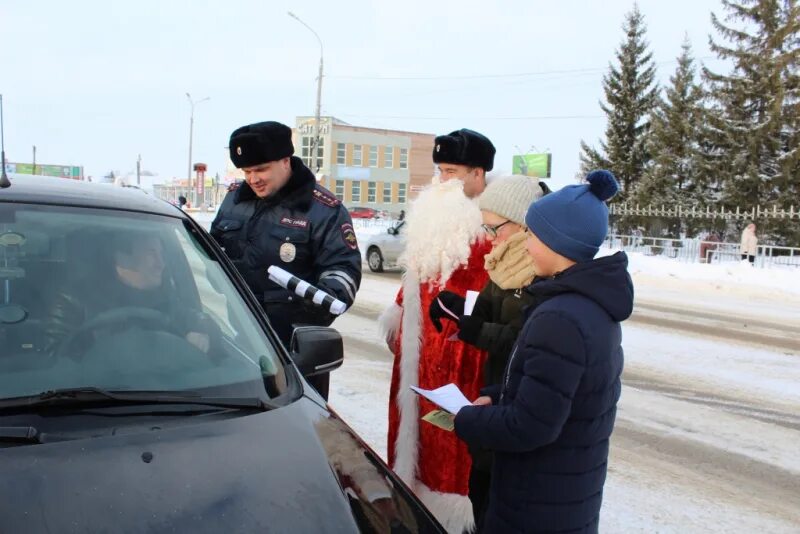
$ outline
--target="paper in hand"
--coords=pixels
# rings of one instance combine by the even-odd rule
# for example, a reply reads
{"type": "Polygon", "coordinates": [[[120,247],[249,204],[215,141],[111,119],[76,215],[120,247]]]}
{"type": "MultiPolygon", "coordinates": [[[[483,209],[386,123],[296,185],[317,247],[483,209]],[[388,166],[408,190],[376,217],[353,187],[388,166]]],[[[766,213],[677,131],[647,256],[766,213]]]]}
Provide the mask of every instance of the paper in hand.
{"type": "Polygon", "coordinates": [[[454,429],[454,416],[442,410],[432,410],[421,418],[425,421],[446,431],[452,432],[454,429]]]}
{"type": "Polygon", "coordinates": [[[413,386],[409,386],[411,390],[429,400],[451,414],[455,414],[463,407],[472,404],[455,384],[451,383],[434,390],[427,390],[413,386]]]}
{"type": "Polygon", "coordinates": [[[479,292],[471,290],[467,290],[466,292],[464,310],[464,315],[468,316],[471,315],[479,295],[479,292]]]}

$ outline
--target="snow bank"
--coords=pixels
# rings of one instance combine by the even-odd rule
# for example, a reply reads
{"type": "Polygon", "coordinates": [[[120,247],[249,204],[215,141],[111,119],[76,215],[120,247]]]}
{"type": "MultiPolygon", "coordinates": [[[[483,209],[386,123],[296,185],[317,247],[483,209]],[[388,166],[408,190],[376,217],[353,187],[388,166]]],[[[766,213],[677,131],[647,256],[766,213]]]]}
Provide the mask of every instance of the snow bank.
{"type": "MultiPolygon", "coordinates": [[[[629,271],[635,279],[639,274],[649,278],[684,281],[703,281],[718,287],[725,287],[739,290],[747,288],[773,292],[777,296],[790,292],[800,297],[800,269],[780,267],[768,268],[770,267],[756,268],[745,262],[726,264],[713,264],[687,263],[660,256],[648,256],[641,253],[628,253],[629,261],[629,271]]],[[[619,251],[615,249],[602,248],[599,256],[609,255],[619,251]]]]}

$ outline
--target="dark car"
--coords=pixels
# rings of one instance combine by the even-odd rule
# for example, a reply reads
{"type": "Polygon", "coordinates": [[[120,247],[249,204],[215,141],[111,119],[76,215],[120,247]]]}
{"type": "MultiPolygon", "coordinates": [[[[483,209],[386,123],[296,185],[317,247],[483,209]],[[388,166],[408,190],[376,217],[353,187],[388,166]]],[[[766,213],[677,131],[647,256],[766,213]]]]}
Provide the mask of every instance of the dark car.
{"type": "Polygon", "coordinates": [[[303,377],[333,371],[343,360],[342,338],[334,328],[298,327],[289,351],[279,343],[266,317],[237,272],[208,234],[182,211],[139,190],[58,179],[17,178],[8,188],[0,188],[0,525],[0,532],[443,532],[440,526],[409,490],[308,385],[303,377]]]}
{"type": "Polygon", "coordinates": [[[352,219],[361,218],[368,219],[377,218],[379,214],[378,211],[372,208],[364,207],[353,207],[348,210],[352,219]]]}

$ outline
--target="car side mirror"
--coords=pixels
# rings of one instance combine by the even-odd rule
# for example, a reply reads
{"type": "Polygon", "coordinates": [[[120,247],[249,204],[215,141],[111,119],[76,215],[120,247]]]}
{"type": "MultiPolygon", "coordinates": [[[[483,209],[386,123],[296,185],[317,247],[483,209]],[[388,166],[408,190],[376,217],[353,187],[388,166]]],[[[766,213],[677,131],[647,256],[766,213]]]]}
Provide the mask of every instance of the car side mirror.
{"type": "Polygon", "coordinates": [[[315,326],[301,326],[294,329],[290,344],[291,357],[301,373],[305,378],[329,373],[342,365],[344,356],[343,341],[339,332],[334,328],[315,326]]]}

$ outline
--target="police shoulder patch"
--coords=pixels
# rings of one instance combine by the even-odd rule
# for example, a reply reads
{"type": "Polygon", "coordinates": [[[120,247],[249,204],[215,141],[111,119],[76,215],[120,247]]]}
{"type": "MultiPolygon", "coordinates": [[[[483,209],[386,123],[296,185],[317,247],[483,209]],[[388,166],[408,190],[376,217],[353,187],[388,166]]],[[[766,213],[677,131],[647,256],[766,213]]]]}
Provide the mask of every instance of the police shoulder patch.
{"type": "Polygon", "coordinates": [[[318,188],[315,188],[313,192],[313,196],[315,200],[330,207],[336,207],[341,203],[339,199],[329,192],[318,188]]]}
{"type": "Polygon", "coordinates": [[[341,231],[343,239],[346,245],[351,249],[356,250],[358,247],[357,239],[353,227],[350,223],[346,223],[341,225],[341,231]]]}

